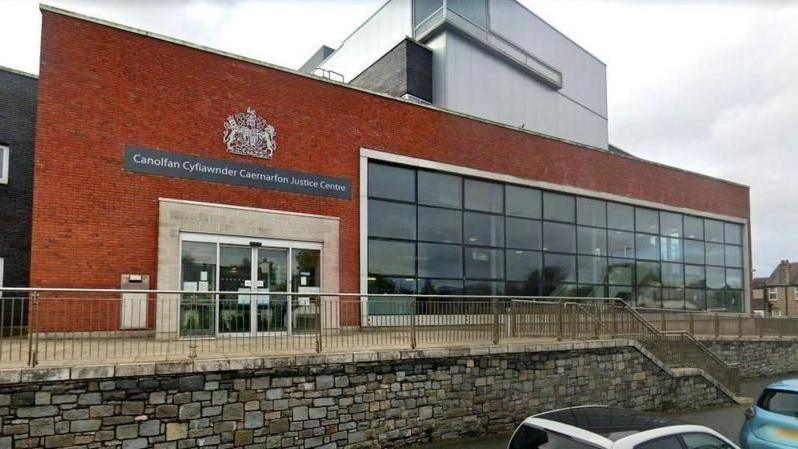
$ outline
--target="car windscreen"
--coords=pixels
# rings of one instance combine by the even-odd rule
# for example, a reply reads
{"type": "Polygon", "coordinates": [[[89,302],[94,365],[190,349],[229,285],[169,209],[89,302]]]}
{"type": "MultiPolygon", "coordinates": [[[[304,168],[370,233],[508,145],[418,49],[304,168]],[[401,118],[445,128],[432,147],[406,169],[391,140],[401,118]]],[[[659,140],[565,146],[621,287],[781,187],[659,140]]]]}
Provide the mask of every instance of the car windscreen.
{"type": "Polygon", "coordinates": [[[540,429],[526,425],[521,425],[513,436],[508,449],[596,449],[596,447],[579,441],[567,436],[550,431],[540,429]]]}
{"type": "Polygon", "coordinates": [[[763,392],[757,404],[759,408],[775,413],[794,417],[798,416],[798,393],[781,390],[776,390],[768,389],[763,392]]]}

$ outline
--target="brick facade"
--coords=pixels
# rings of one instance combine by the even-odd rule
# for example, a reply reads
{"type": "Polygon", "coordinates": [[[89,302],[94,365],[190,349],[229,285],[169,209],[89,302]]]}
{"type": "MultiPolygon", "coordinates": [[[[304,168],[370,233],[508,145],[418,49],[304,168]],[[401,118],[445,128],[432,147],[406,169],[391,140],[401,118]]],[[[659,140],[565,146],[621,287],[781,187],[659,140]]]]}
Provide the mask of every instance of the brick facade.
{"type": "Polygon", "coordinates": [[[749,188],[628,157],[616,155],[378,95],[256,63],[241,60],[45,10],[43,16],[31,283],[40,286],[79,287],[117,287],[121,272],[149,274],[157,287],[158,198],[184,199],[340,217],[340,291],[359,291],[359,153],[361,147],[675,206],[749,219],[749,188]],[[225,117],[253,106],[277,131],[278,150],[264,165],[347,178],[353,185],[351,201],[124,172],[122,164],[126,144],[249,163],[259,163],[256,159],[226,153],[222,138],[225,117]]]}
{"type": "Polygon", "coordinates": [[[7,184],[0,184],[0,253],[0,258],[4,259],[4,278],[2,284],[7,287],[23,287],[28,285],[30,260],[33,183],[34,145],[36,117],[37,81],[35,77],[15,72],[0,69],[0,145],[10,147],[10,154],[7,184]]]}

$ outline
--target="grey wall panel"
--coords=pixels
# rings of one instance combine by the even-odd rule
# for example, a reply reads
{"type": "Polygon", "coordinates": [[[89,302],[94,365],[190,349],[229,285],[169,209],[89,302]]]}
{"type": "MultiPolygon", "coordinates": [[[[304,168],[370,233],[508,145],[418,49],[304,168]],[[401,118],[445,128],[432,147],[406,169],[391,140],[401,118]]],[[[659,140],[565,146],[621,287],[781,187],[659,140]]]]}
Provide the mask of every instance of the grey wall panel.
{"type": "Polygon", "coordinates": [[[562,93],[606,118],[607,112],[606,67],[602,62],[537,16],[513,0],[490,0],[490,25],[491,31],[510,41],[525,51],[541,59],[563,73],[563,84],[562,93]]]}
{"type": "Polygon", "coordinates": [[[412,0],[391,0],[385,5],[342,43],[340,47],[320,66],[327,70],[332,70],[343,75],[345,82],[349,82],[375,61],[386,53],[406,36],[412,36],[412,0]]]}
{"type": "MultiPolygon", "coordinates": [[[[446,31],[435,40],[445,41],[445,51],[442,57],[444,67],[433,67],[433,87],[445,83],[447,92],[443,95],[435,95],[435,105],[515,126],[523,126],[527,129],[602,148],[607,148],[607,120],[570,99],[496,55],[473,43],[455,32],[446,31]]],[[[433,46],[433,53],[441,52],[433,46]]]]}

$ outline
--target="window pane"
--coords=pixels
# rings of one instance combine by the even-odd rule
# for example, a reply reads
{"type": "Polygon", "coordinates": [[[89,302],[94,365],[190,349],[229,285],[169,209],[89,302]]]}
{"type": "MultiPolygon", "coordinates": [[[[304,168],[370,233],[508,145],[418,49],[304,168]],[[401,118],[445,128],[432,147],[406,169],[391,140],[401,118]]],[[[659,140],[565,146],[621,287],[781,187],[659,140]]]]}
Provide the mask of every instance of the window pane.
{"type": "Polygon", "coordinates": [[[575,235],[575,227],[571,225],[557,223],[543,222],[544,244],[543,249],[547,251],[574,253],[576,248],[575,235]]]}
{"type": "Polygon", "coordinates": [[[422,240],[446,243],[462,243],[462,212],[454,210],[434,208],[418,206],[418,239],[422,240]]]}
{"type": "Polygon", "coordinates": [[[488,281],[472,281],[465,281],[465,294],[470,295],[504,295],[504,282],[488,281]]]}
{"type": "Polygon", "coordinates": [[[509,215],[531,218],[540,218],[541,214],[541,193],[539,190],[511,185],[507,185],[505,190],[506,194],[506,214],[509,215]]]}
{"type": "Polygon", "coordinates": [[[685,285],[688,287],[700,288],[704,288],[706,284],[705,266],[685,265],[685,285]]]}
{"type": "Polygon", "coordinates": [[[403,276],[415,276],[415,243],[406,242],[375,240],[369,240],[368,255],[368,270],[370,274],[385,274],[403,276]]]}
{"type": "Polygon", "coordinates": [[[634,247],[634,234],[630,232],[609,230],[608,233],[608,252],[610,257],[618,257],[633,258],[635,254],[634,247]]]}
{"type": "MultiPolygon", "coordinates": [[[[379,276],[369,276],[368,281],[368,292],[375,294],[411,294],[415,293],[416,281],[414,278],[403,278],[379,276]]],[[[368,315],[386,315],[407,314],[411,312],[411,307],[412,303],[410,298],[388,297],[370,297],[368,303],[368,315]]]]}
{"type": "Polygon", "coordinates": [[[509,295],[530,296],[539,296],[541,295],[539,279],[534,280],[536,281],[520,282],[505,282],[505,294],[509,295]]]}
{"type": "Polygon", "coordinates": [[[528,282],[534,284],[538,284],[542,275],[542,253],[531,251],[511,250],[507,250],[506,255],[507,260],[506,277],[507,281],[519,281],[528,282]]]}
{"type": "Polygon", "coordinates": [[[684,216],[684,234],[686,238],[692,239],[703,240],[704,238],[704,224],[703,219],[697,217],[691,216],[684,216]]]}
{"type": "Polygon", "coordinates": [[[734,289],[743,289],[743,281],[742,270],[738,269],[726,268],[726,282],[727,288],[734,289]]]}
{"type": "Polygon", "coordinates": [[[636,306],[638,307],[661,308],[661,293],[660,288],[656,287],[638,287],[637,289],[636,306]]]}
{"type": "Polygon", "coordinates": [[[633,280],[634,262],[630,260],[618,259],[609,259],[608,278],[610,284],[633,285],[633,280]]]}
{"type": "Polygon", "coordinates": [[[704,242],[697,241],[685,240],[684,243],[684,260],[686,263],[701,264],[705,264],[705,246],[704,242]]]}
{"type": "Polygon", "coordinates": [[[685,306],[684,291],[682,288],[662,288],[662,304],[663,308],[670,309],[684,309],[685,306]]]}
{"type": "Polygon", "coordinates": [[[368,196],[412,202],[415,202],[415,174],[414,170],[410,169],[374,163],[370,163],[368,177],[368,196]]]}
{"type": "Polygon", "coordinates": [[[662,263],[662,285],[670,287],[682,287],[684,284],[684,278],[683,267],[681,264],[669,263],[662,263]]]}
{"type": "Polygon", "coordinates": [[[734,244],[738,245],[742,244],[742,226],[738,224],[728,223],[724,223],[724,227],[725,243],[734,244]]]}
{"type": "Polygon", "coordinates": [[[603,285],[597,285],[579,284],[576,294],[577,297],[590,298],[607,298],[606,292],[607,288],[603,285]]]}
{"type": "Polygon", "coordinates": [[[464,234],[466,243],[477,245],[494,246],[504,246],[504,219],[502,216],[479,213],[466,212],[464,218],[464,234]]]}
{"type": "Polygon", "coordinates": [[[709,310],[718,312],[726,310],[726,306],[725,293],[723,290],[707,290],[706,295],[706,301],[707,309],[709,310]]]}
{"type": "Polygon", "coordinates": [[[724,265],[724,248],[722,244],[706,243],[706,265],[724,265]]]}
{"type": "Polygon", "coordinates": [[[468,19],[481,27],[485,28],[487,24],[487,9],[486,0],[447,0],[447,7],[458,12],[468,19]]]}
{"type": "Polygon", "coordinates": [[[503,185],[501,184],[487,182],[470,179],[465,179],[465,208],[469,209],[489,212],[502,213],[504,208],[503,201],[503,185]]]}
{"type": "Polygon", "coordinates": [[[603,257],[583,256],[578,256],[578,283],[598,284],[605,283],[607,278],[607,259],[603,257]]]}
{"type": "Polygon", "coordinates": [[[705,240],[709,242],[718,242],[722,243],[724,241],[723,236],[723,222],[718,221],[714,220],[705,219],[705,240]]]}
{"type": "Polygon", "coordinates": [[[506,221],[507,243],[507,247],[529,249],[540,249],[542,243],[541,226],[541,222],[536,220],[530,220],[508,217],[506,221]]]}
{"type": "MultiPolygon", "coordinates": [[[[207,282],[207,291],[217,291],[216,284],[217,247],[216,243],[183,241],[181,246],[182,250],[181,261],[183,285],[190,283],[192,287],[196,286],[196,290],[200,290],[199,285],[200,282],[207,282]]],[[[2,279],[0,279],[0,285],[2,285],[2,279]]]]}
{"type": "Polygon", "coordinates": [[[683,449],[677,437],[673,436],[668,437],[660,438],[655,440],[644,443],[638,445],[633,449],[683,449]]]}
{"type": "Polygon", "coordinates": [[[609,286],[609,298],[618,298],[628,303],[633,304],[634,300],[634,288],[627,286],[609,286]]]}
{"type": "Polygon", "coordinates": [[[443,0],[413,0],[414,26],[418,25],[436,11],[443,6],[443,0]]]}
{"type": "Polygon", "coordinates": [[[738,313],[743,312],[744,308],[743,301],[743,292],[740,290],[726,290],[726,307],[728,312],[734,312],[738,313]]]}
{"type": "Polygon", "coordinates": [[[767,389],[758,402],[758,406],[767,411],[791,417],[792,418],[798,416],[798,394],[788,391],[767,389]]]}
{"type": "Polygon", "coordinates": [[[729,445],[721,440],[711,435],[703,433],[691,433],[682,435],[683,440],[687,449],[730,449],[729,445]]]}
{"type": "Polygon", "coordinates": [[[567,222],[574,222],[575,214],[575,201],[573,196],[566,195],[548,192],[544,192],[544,219],[549,220],[553,220],[567,222]]]}
{"type": "Polygon", "coordinates": [[[577,229],[577,242],[578,252],[582,254],[599,255],[607,256],[607,231],[604,229],[588,228],[579,226],[577,229]]]}
{"type": "Polygon", "coordinates": [[[659,220],[658,211],[649,209],[637,208],[635,210],[635,229],[640,232],[645,232],[655,234],[659,234],[659,220]]]}
{"type": "Polygon", "coordinates": [[[576,282],[576,261],[574,256],[555,254],[546,254],[544,257],[544,281],[549,284],[558,284],[564,282],[576,282]]]}
{"type": "Polygon", "coordinates": [[[659,263],[655,262],[637,262],[636,265],[637,269],[636,274],[637,285],[642,286],[660,286],[660,270],[659,263]]]}
{"type": "MultiPolygon", "coordinates": [[[[463,281],[459,280],[433,279],[419,279],[418,284],[418,289],[420,294],[431,295],[454,295],[463,293],[463,281]]],[[[420,302],[423,299],[419,299],[420,302]]]]}
{"type": "Polygon", "coordinates": [[[465,251],[466,257],[465,263],[466,277],[473,279],[502,279],[504,276],[504,250],[470,247],[466,247],[465,251]]]}
{"type": "Polygon", "coordinates": [[[635,242],[636,252],[636,256],[638,259],[657,260],[659,259],[659,237],[653,235],[643,234],[636,234],[635,242]]]}
{"type": "Polygon", "coordinates": [[[368,234],[372,237],[384,237],[414,240],[416,235],[415,229],[416,207],[413,205],[374,200],[370,200],[368,204],[368,234]]]}
{"type": "Polygon", "coordinates": [[[462,247],[453,245],[418,243],[418,277],[447,278],[462,278],[462,247]]]}
{"type": "Polygon", "coordinates": [[[634,208],[631,206],[615,203],[607,203],[607,213],[608,227],[610,228],[629,231],[634,230],[634,208]]]}
{"type": "Polygon", "coordinates": [[[578,293],[577,289],[577,285],[572,283],[544,283],[542,292],[544,296],[559,297],[577,297],[578,293]]]}
{"type": "Polygon", "coordinates": [[[682,244],[682,240],[677,238],[661,237],[661,257],[663,261],[681,262],[683,261],[682,244]]]}
{"type": "Polygon", "coordinates": [[[705,290],[701,289],[685,289],[685,307],[690,310],[706,310],[706,295],[705,290]]]}
{"type": "MultiPolygon", "coordinates": [[[[416,292],[416,280],[413,278],[404,278],[380,276],[370,276],[368,279],[368,292],[378,294],[388,294],[392,293],[401,294],[412,294],[416,292]]],[[[370,309],[372,304],[370,303],[370,309]]]]}
{"type": "Polygon", "coordinates": [[[725,272],[724,268],[718,267],[706,267],[706,277],[707,287],[711,289],[721,289],[725,287],[725,272]]]}
{"type": "Polygon", "coordinates": [[[457,176],[439,173],[424,171],[418,171],[418,202],[421,204],[457,208],[462,208],[462,193],[461,189],[462,183],[461,178],[457,176]]]}
{"type": "Polygon", "coordinates": [[[742,247],[738,246],[726,245],[725,248],[725,265],[732,267],[742,267],[743,263],[742,258],[742,247]]]}
{"type": "Polygon", "coordinates": [[[603,201],[580,197],[577,200],[577,224],[600,227],[606,227],[606,203],[603,201]]]}
{"type": "Polygon", "coordinates": [[[682,214],[660,211],[660,231],[662,235],[673,237],[682,237],[682,214]]]}

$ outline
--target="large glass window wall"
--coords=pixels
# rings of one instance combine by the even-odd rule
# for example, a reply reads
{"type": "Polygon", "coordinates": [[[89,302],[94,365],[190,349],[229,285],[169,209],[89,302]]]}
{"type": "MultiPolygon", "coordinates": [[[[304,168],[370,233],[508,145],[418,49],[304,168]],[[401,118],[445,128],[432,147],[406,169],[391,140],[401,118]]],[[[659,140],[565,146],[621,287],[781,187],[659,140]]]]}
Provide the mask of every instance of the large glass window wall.
{"type": "Polygon", "coordinates": [[[368,276],[370,293],[437,294],[493,294],[574,297],[618,297],[638,307],[743,312],[743,228],[740,224],[519,186],[388,164],[372,162],[369,166],[368,276]]]}

